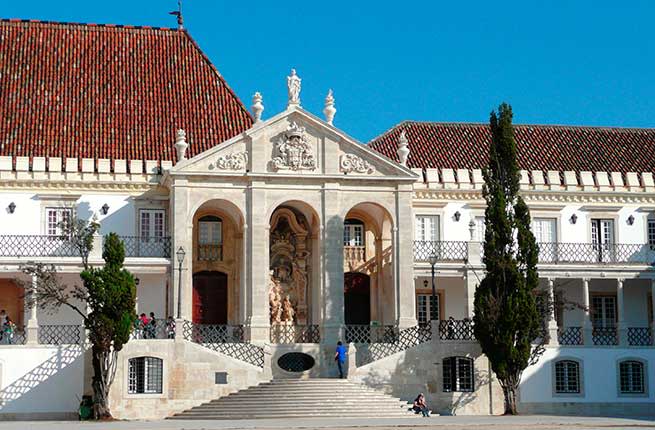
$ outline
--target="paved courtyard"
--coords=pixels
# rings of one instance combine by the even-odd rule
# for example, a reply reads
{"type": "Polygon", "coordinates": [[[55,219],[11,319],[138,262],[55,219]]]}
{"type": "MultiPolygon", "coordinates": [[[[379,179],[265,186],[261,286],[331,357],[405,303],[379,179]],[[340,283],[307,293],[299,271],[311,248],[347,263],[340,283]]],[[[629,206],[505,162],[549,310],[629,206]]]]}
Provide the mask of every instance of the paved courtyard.
{"type": "Polygon", "coordinates": [[[655,429],[655,420],[648,418],[642,419],[587,417],[529,416],[507,417],[471,416],[460,416],[456,417],[435,417],[428,419],[297,419],[291,421],[279,419],[227,421],[174,421],[170,420],[154,421],[125,421],[106,423],[82,422],[0,422],[0,430],[10,429],[31,430],[142,430],[199,430],[252,429],[266,430],[283,429],[301,429],[306,430],[319,429],[342,430],[361,428],[367,428],[379,430],[404,429],[418,429],[422,430],[439,429],[457,430],[472,429],[476,430],[495,429],[537,429],[541,430],[560,429],[655,429]]]}

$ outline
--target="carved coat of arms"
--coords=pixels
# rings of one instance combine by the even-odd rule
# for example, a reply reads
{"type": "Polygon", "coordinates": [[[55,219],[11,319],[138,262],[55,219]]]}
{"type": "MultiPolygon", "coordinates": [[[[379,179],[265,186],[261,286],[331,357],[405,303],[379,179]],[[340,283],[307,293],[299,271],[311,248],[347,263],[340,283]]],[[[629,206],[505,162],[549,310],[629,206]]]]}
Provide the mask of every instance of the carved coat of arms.
{"type": "Polygon", "coordinates": [[[275,145],[274,157],[271,161],[272,168],[275,170],[314,170],[316,167],[316,161],[310,144],[306,140],[305,133],[305,129],[294,122],[287,128],[287,131],[280,137],[275,145]]]}

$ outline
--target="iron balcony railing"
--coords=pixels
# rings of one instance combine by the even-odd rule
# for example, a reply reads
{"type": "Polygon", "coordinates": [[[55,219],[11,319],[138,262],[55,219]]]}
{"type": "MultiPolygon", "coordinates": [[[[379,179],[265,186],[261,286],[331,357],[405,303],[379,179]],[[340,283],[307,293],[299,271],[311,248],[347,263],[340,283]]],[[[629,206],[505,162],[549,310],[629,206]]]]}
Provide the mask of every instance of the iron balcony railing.
{"type": "Polygon", "coordinates": [[[0,235],[0,256],[5,257],[77,257],[80,255],[78,250],[69,242],[66,236],[54,235],[0,235]]]}
{"type": "Polygon", "coordinates": [[[171,237],[156,237],[134,236],[119,236],[124,245],[126,257],[143,257],[166,258],[170,258],[171,254],[171,237]]]}
{"type": "Polygon", "coordinates": [[[203,244],[197,246],[198,252],[198,261],[222,261],[223,257],[223,246],[220,244],[203,244]]]}
{"type": "Polygon", "coordinates": [[[558,328],[558,341],[560,345],[583,345],[583,334],[582,327],[575,327],[562,327],[558,328]]]}
{"type": "Polygon", "coordinates": [[[538,243],[539,251],[539,262],[544,264],[579,263],[612,264],[633,264],[652,265],[655,261],[655,246],[644,244],[626,244],[616,243],[606,244],[584,243],[568,243],[550,242],[548,243],[538,243]]]}
{"type": "Polygon", "coordinates": [[[441,262],[448,261],[466,261],[468,254],[468,242],[464,241],[414,241],[413,249],[415,261],[422,262],[428,262],[432,256],[435,256],[437,261],[441,262]]]}
{"type": "Polygon", "coordinates": [[[448,320],[443,320],[439,321],[439,335],[441,340],[454,340],[458,341],[467,340],[475,340],[473,325],[473,321],[469,319],[459,320],[450,319],[448,320]]]}

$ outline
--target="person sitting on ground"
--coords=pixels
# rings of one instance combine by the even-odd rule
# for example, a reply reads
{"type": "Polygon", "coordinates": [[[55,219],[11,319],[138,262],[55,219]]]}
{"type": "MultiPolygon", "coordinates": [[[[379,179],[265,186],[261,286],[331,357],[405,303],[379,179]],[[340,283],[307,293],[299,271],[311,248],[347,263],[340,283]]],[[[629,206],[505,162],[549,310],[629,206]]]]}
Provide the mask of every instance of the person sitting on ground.
{"type": "Polygon", "coordinates": [[[413,404],[413,408],[412,408],[415,412],[417,414],[421,413],[423,417],[428,417],[430,416],[428,407],[427,406],[425,400],[424,394],[420,393],[414,401],[413,404]]]}

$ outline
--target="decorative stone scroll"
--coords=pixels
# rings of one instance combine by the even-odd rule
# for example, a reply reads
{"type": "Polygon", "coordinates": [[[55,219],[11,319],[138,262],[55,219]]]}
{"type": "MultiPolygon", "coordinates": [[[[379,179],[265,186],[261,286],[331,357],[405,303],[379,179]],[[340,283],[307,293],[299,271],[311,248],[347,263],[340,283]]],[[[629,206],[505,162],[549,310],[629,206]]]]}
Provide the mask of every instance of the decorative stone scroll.
{"type": "Polygon", "coordinates": [[[216,168],[223,170],[242,170],[246,169],[247,164],[248,160],[248,153],[244,151],[245,152],[237,152],[230,154],[219,156],[216,163],[216,168]]]}
{"type": "Polygon", "coordinates": [[[275,146],[274,156],[271,162],[272,170],[292,170],[296,171],[301,170],[316,170],[316,162],[311,145],[307,142],[305,134],[305,128],[293,122],[278,140],[275,146]]]}
{"type": "Polygon", "coordinates": [[[374,167],[369,163],[365,160],[360,157],[353,154],[343,154],[340,158],[340,168],[342,172],[349,173],[353,172],[362,173],[366,173],[370,174],[374,172],[374,167]]]}

